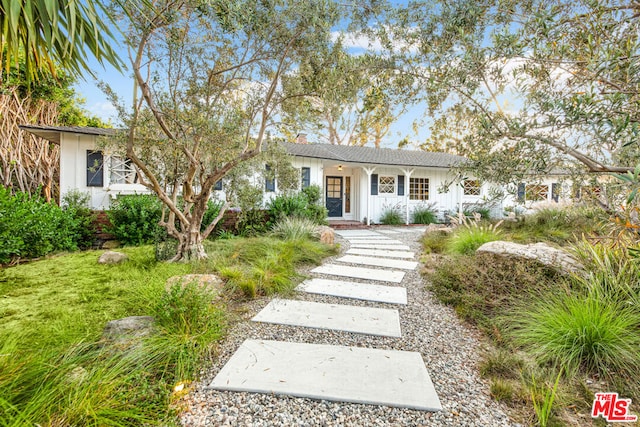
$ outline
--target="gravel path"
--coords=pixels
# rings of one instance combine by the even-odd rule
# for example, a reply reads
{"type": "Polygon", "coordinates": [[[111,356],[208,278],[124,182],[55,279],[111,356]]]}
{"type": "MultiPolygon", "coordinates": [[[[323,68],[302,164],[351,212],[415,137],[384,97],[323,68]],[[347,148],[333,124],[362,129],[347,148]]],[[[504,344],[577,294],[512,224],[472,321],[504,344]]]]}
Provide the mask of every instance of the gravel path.
{"type": "MultiPolygon", "coordinates": [[[[201,382],[194,384],[190,393],[184,400],[184,410],[179,418],[183,426],[450,426],[511,426],[516,424],[509,420],[501,405],[492,400],[488,392],[489,386],[477,375],[478,352],[480,344],[476,333],[462,324],[451,309],[440,304],[424,289],[424,284],[418,270],[407,271],[401,285],[407,288],[408,306],[368,302],[313,294],[297,293],[289,298],[311,301],[399,309],[403,338],[384,338],[343,332],[250,322],[251,318],[269,302],[268,297],[253,301],[246,306],[247,310],[242,317],[246,320],[236,324],[222,344],[218,357],[213,365],[204,370],[201,382]],[[322,401],[282,396],[209,390],[205,388],[244,340],[249,338],[413,351],[421,353],[444,409],[437,413],[368,405],[322,401]]],[[[388,236],[407,243],[415,253],[420,253],[419,232],[411,231],[388,236]]],[[[341,244],[342,254],[348,247],[348,242],[336,235],[337,242],[341,244]]]]}

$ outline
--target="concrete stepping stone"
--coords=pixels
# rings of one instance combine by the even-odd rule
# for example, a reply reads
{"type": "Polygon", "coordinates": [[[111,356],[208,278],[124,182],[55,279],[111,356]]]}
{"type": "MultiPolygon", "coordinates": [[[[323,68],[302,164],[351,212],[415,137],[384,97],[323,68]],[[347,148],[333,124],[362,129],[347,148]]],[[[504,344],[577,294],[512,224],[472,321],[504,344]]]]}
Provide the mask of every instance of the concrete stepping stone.
{"type": "Polygon", "coordinates": [[[369,239],[371,240],[363,239],[355,239],[351,240],[348,241],[351,245],[355,244],[378,245],[400,245],[404,244],[401,241],[389,239],[384,240],[380,240],[376,239],[377,240],[369,239]]]}
{"type": "Polygon", "coordinates": [[[401,232],[397,230],[388,229],[384,229],[386,230],[379,230],[380,233],[387,234],[398,234],[401,232]]]}
{"type": "Polygon", "coordinates": [[[353,255],[346,255],[335,260],[344,263],[355,264],[370,265],[375,266],[395,268],[410,270],[414,270],[417,266],[419,262],[400,260],[397,259],[381,258],[353,255]]]}
{"type": "Polygon", "coordinates": [[[374,245],[369,243],[363,244],[360,243],[356,244],[351,244],[350,247],[355,248],[379,249],[394,250],[400,250],[409,251],[410,247],[406,245],[397,245],[383,244],[379,243],[374,245]]]}
{"type": "Polygon", "coordinates": [[[313,278],[305,281],[295,289],[299,291],[316,294],[329,295],[339,297],[386,303],[400,304],[407,305],[407,293],[405,288],[401,287],[370,284],[317,278],[313,278]]]}
{"type": "Polygon", "coordinates": [[[401,337],[399,315],[398,310],[379,308],[354,306],[279,299],[274,299],[251,320],[258,322],[272,323],[321,329],[328,329],[380,336],[401,337]]]}
{"type": "Polygon", "coordinates": [[[400,283],[404,277],[405,273],[401,271],[386,270],[358,267],[330,264],[326,264],[315,268],[311,272],[316,273],[325,274],[338,276],[389,282],[400,283]]]}
{"type": "Polygon", "coordinates": [[[367,230],[336,230],[335,233],[339,235],[344,237],[363,236],[379,236],[381,235],[376,232],[375,232],[367,230]]]}
{"type": "Polygon", "coordinates": [[[421,355],[415,352],[274,341],[245,340],[208,387],[218,390],[275,394],[333,401],[380,405],[428,411],[441,411],[442,407],[421,355]]]}
{"type": "Polygon", "coordinates": [[[373,249],[363,248],[350,248],[344,253],[349,254],[366,255],[380,257],[397,258],[414,259],[415,255],[413,252],[404,251],[388,250],[373,249]]]}
{"type": "Polygon", "coordinates": [[[372,236],[348,236],[344,237],[345,239],[350,241],[355,239],[362,240],[392,240],[391,237],[380,235],[374,235],[376,236],[370,235],[372,236]]]}

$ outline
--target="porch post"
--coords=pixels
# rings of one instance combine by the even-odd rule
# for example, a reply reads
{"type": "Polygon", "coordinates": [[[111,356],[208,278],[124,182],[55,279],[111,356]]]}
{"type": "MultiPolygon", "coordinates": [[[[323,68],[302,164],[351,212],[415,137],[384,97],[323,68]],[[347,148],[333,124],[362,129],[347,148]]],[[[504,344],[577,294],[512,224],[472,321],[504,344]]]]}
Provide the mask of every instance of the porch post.
{"type": "Polygon", "coordinates": [[[410,221],[409,215],[409,211],[410,189],[410,178],[414,171],[414,169],[405,169],[401,170],[403,171],[405,178],[405,192],[406,204],[405,202],[406,210],[406,225],[409,225],[410,221]]]}
{"type": "Polygon", "coordinates": [[[367,205],[366,206],[366,210],[367,226],[369,226],[371,222],[370,214],[371,186],[371,176],[375,170],[375,166],[374,168],[367,168],[363,167],[363,169],[367,175],[367,184],[366,201],[367,205]]]}

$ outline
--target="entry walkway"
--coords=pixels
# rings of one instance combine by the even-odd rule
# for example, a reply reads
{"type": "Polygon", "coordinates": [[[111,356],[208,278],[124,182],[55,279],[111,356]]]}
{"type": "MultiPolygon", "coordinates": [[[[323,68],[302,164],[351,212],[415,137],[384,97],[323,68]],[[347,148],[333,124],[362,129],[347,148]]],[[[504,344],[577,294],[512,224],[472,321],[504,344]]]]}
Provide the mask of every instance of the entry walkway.
{"type": "MultiPolygon", "coordinates": [[[[428,411],[438,411],[442,409],[440,402],[420,353],[396,350],[253,339],[245,341],[212,381],[209,388],[220,390],[271,393],[328,400],[400,407],[428,411]]],[[[289,325],[302,328],[314,328],[357,333],[383,337],[401,337],[399,311],[392,306],[408,303],[406,289],[401,286],[406,271],[416,269],[415,254],[389,235],[401,233],[402,229],[385,229],[385,233],[369,230],[339,230],[335,232],[353,244],[346,255],[312,270],[313,278],[306,281],[296,289],[300,292],[329,295],[344,299],[344,304],[331,304],[291,300],[275,299],[254,317],[253,321],[289,325]],[[389,303],[389,308],[354,306],[349,304],[349,299],[389,303]],[[367,283],[351,281],[354,279],[363,280],[367,283]]]]}

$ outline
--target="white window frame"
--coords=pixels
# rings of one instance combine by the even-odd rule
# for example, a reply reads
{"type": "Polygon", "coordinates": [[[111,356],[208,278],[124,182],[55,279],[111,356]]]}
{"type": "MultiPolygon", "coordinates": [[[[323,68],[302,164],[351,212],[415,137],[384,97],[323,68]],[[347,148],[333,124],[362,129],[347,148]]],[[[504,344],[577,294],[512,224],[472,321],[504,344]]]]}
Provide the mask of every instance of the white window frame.
{"type": "Polygon", "coordinates": [[[378,176],[378,194],[385,195],[396,195],[396,176],[390,176],[386,175],[384,176],[378,176]]]}
{"type": "Polygon", "coordinates": [[[426,201],[430,200],[430,179],[427,177],[409,177],[409,187],[408,192],[409,196],[409,200],[422,201],[426,201]],[[427,196],[425,199],[423,193],[416,192],[412,190],[415,190],[421,188],[421,186],[416,184],[412,185],[412,182],[416,183],[415,182],[419,180],[421,184],[426,184],[427,192],[427,196]]]}
{"type": "Polygon", "coordinates": [[[110,158],[110,184],[133,184],[138,182],[136,169],[133,163],[128,158],[115,155],[111,155],[110,158]]]}
{"type": "Polygon", "coordinates": [[[482,183],[478,180],[465,180],[463,183],[463,194],[466,196],[481,196],[482,192],[482,183]],[[477,185],[478,186],[469,187],[468,188],[467,183],[476,183],[477,185]]]}

